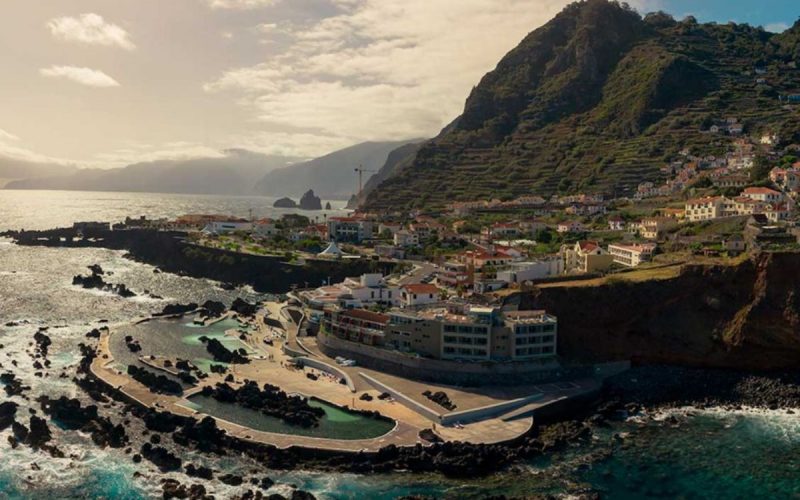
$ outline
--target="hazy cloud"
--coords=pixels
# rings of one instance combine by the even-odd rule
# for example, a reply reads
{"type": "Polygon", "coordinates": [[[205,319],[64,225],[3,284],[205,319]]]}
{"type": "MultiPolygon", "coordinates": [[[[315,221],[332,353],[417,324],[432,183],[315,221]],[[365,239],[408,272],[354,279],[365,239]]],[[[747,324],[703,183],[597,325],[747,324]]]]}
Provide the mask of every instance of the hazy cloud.
{"type": "Polygon", "coordinates": [[[282,0],[207,0],[207,2],[212,8],[229,9],[251,9],[275,5],[282,0]]]}
{"type": "Polygon", "coordinates": [[[767,31],[774,33],[781,33],[785,31],[790,28],[789,24],[781,22],[768,24],[763,28],[767,31]]]}
{"type": "Polygon", "coordinates": [[[54,78],[64,78],[83,85],[94,87],[118,87],[119,83],[111,77],[101,71],[83,67],[69,66],[59,66],[55,65],[48,68],[41,69],[40,72],[43,76],[54,78]]]}
{"type": "Polygon", "coordinates": [[[547,21],[567,4],[569,0],[541,0],[533,10],[529,0],[463,0],[456,3],[431,0],[406,0],[402,2],[379,0],[329,0],[338,8],[338,14],[305,24],[275,23],[258,25],[257,30],[265,39],[276,34],[289,38],[288,48],[257,65],[231,69],[203,87],[209,92],[232,92],[258,120],[277,129],[281,128],[318,136],[317,144],[347,145],[358,141],[432,136],[459,114],[471,87],[531,30],[547,21]]]}
{"type": "Polygon", "coordinates": [[[134,50],[135,46],[126,30],[116,24],[108,23],[100,15],[93,13],[88,13],[75,17],[61,17],[50,20],[47,25],[54,37],[61,40],[93,45],[114,46],[129,50],[134,50]]]}
{"type": "Polygon", "coordinates": [[[2,129],[0,129],[0,141],[5,142],[14,141],[18,141],[19,139],[20,138],[15,135],[10,133],[2,129]]]}

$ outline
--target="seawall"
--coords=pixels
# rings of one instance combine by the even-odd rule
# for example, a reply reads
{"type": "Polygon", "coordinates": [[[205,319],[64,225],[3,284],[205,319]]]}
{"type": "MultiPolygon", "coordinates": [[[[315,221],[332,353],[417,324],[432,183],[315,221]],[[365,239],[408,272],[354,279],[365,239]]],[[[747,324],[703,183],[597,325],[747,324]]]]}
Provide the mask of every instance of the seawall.
{"type": "Polygon", "coordinates": [[[392,263],[361,259],[332,260],[310,259],[301,265],[287,262],[281,257],[246,254],[200,246],[190,243],[185,232],[136,229],[115,231],[105,230],[94,231],[81,235],[71,228],[41,231],[6,232],[18,245],[80,248],[85,247],[96,247],[127,251],[126,256],[134,260],[155,266],[164,271],[200,278],[206,278],[238,285],[250,285],[257,291],[265,293],[286,293],[294,285],[302,287],[307,283],[311,286],[316,286],[328,280],[336,282],[348,277],[370,272],[390,273],[394,267],[392,263]]]}

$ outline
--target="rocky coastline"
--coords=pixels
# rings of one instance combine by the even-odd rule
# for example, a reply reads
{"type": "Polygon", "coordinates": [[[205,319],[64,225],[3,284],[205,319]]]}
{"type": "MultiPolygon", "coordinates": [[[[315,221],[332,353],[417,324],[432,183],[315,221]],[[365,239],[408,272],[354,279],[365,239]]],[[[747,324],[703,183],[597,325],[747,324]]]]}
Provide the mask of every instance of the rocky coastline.
{"type": "Polygon", "coordinates": [[[135,261],[154,266],[160,271],[199,278],[209,279],[237,286],[249,285],[259,293],[284,293],[294,285],[305,283],[320,283],[329,279],[333,282],[340,281],[348,277],[372,272],[391,273],[396,264],[368,259],[347,259],[341,260],[309,259],[302,265],[285,261],[284,257],[253,255],[195,245],[189,241],[187,233],[178,231],[160,231],[145,229],[107,230],[95,230],[82,235],[71,227],[41,231],[6,231],[1,236],[10,238],[18,245],[31,246],[82,248],[92,247],[126,251],[125,257],[135,261]]]}
{"type": "MultiPolygon", "coordinates": [[[[285,450],[232,437],[217,428],[214,419],[195,420],[143,407],[98,379],[92,386],[103,386],[104,394],[128,404],[130,413],[141,419],[149,430],[173,435],[173,442],[195,449],[212,453],[244,453],[270,468],[285,470],[303,468],[316,470],[358,473],[377,473],[404,470],[411,472],[430,472],[458,478],[486,476],[531,459],[563,449],[568,446],[588,442],[597,427],[605,426],[609,420],[622,419],[635,414],[652,414],[660,409],[691,405],[706,407],[712,405],[733,408],[743,405],[792,410],[800,407],[800,374],[775,375],[733,374],[723,371],[699,369],[695,370],[660,366],[640,366],[610,379],[601,392],[554,414],[537,416],[535,426],[526,434],[510,442],[488,445],[455,442],[433,443],[406,448],[389,445],[376,453],[332,452],[295,447],[285,450]],[[692,392],[679,393],[678,389],[689,385],[699,377],[708,382],[697,384],[692,392]],[[772,387],[771,391],[765,394],[764,387],[772,387]]],[[[84,354],[90,358],[95,354],[87,349],[84,354]]]]}

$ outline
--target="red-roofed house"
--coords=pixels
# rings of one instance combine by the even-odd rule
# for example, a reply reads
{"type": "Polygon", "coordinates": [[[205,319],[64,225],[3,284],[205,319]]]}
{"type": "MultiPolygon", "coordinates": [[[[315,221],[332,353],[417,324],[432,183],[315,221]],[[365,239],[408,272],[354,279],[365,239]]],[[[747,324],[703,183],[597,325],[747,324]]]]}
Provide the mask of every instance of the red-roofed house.
{"type": "Polygon", "coordinates": [[[440,302],[440,296],[439,298],[440,290],[435,286],[431,284],[421,284],[409,284],[401,286],[401,301],[403,307],[412,307],[440,302]]]}
{"type": "Polygon", "coordinates": [[[572,246],[563,245],[561,251],[566,273],[591,273],[604,271],[611,266],[613,259],[600,245],[597,241],[582,240],[577,242],[572,246]]]}
{"type": "Polygon", "coordinates": [[[741,196],[747,197],[759,201],[767,203],[777,203],[783,200],[783,195],[781,192],[765,187],[749,187],[742,191],[741,196]]]}

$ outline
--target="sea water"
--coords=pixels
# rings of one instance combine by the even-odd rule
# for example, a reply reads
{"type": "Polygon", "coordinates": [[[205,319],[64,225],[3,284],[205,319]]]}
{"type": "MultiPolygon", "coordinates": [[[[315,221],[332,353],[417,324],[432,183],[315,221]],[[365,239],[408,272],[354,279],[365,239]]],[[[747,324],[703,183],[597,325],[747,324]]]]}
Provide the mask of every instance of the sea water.
{"type": "MultiPolygon", "coordinates": [[[[294,484],[322,498],[391,498],[411,494],[455,498],[479,498],[489,495],[565,494],[594,490],[612,498],[797,498],[800,494],[800,417],[783,411],[676,410],[677,425],[663,418],[635,418],[598,429],[590,442],[482,479],[452,480],[433,474],[392,473],[365,476],[304,471],[267,471],[250,460],[238,457],[211,457],[180,449],[183,460],[228,472],[271,477],[278,483],[273,492],[289,494],[286,484],[294,484]]],[[[231,302],[237,295],[252,300],[259,297],[250,290],[224,291],[211,281],[153,272],[153,267],[123,259],[122,252],[99,249],[22,248],[0,239],[0,345],[0,372],[10,368],[31,389],[28,400],[13,398],[21,406],[16,419],[26,422],[29,409],[38,409],[35,399],[40,395],[77,397],[90,402],[71,380],[79,358],[77,347],[89,330],[107,324],[121,324],[159,310],[167,303],[212,300],[231,302]],[[74,274],[87,274],[86,266],[97,263],[112,274],[106,281],[126,284],[135,291],[149,290],[165,299],[123,299],[109,293],[81,289],[70,284],[74,274]],[[52,364],[45,378],[36,377],[30,356],[32,336],[38,328],[47,326],[52,342],[49,357],[52,364]]],[[[131,499],[161,497],[161,478],[171,476],[185,483],[199,482],[179,473],[159,474],[150,463],[134,464],[124,450],[99,449],[86,434],[62,430],[51,424],[55,444],[68,455],[61,460],[21,445],[14,451],[7,442],[10,429],[0,433],[0,498],[112,498],[131,499]]],[[[18,192],[0,191],[0,230],[64,226],[80,220],[119,220],[128,215],[173,216],[188,212],[248,214],[250,209],[272,216],[269,200],[235,197],[110,193],[18,192]]],[[[212,481],[204,483],[209,492],[223,499],[245,490],[212,481]]],[[[121,405],[100,411],[119,422],[121,405]]],[[[132,430],[141,423],[131,422],[132,430]]]]}

